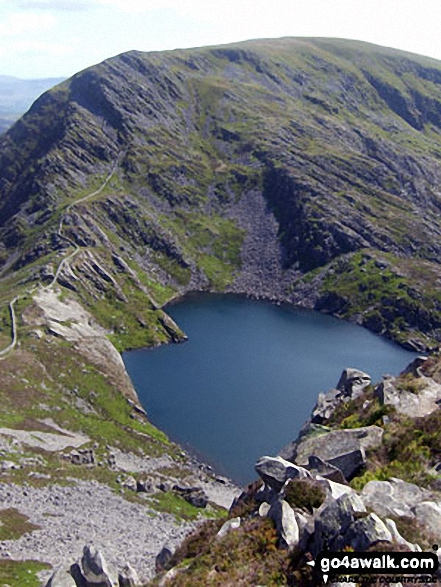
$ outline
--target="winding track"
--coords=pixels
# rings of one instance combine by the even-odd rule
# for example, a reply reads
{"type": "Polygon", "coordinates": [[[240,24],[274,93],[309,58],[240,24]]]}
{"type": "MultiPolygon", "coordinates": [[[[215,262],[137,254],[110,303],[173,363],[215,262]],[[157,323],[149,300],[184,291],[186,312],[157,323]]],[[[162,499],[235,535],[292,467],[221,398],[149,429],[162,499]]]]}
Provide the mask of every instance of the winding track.
{"type": "Polygon", "coordinates": [[[19,296],[17,296],[9,303],[9,307],[11,319],[11,343],[4,349],[0,353],[0,358],[2,358],[10,352],[16,346],[17,340],[17,333],[16,318],[14,309],[14,305],[19,298],[19,296]]]}
{"type": "MultiPolygon", "coordinates": [[[[68,205],[60,220],[59,226],[57,232],[58,236],[69,242],[70,245],[74,247],[74,251],[70,253],[62,259],[58,267],[50,284],[42,288],[45,290],[52,288],[57,282],[59,276],[64,266],[70,262],[80,251],[80,247],[73,241],[62,234],[65,217],[73,207],[90,199],[100,194],[108,184],[112,177],[119,163],[121,156],[120,152],[114,163],[110,172],[102,184],[99,188],[68,205]]],[[[0,360],[4,358],[7,354],[15,348],[18,339],[17,330],[17,323],[14,306],[18,299],[22,298],[34,291],[36,288],[35,286],[26,293],[15,297],[9,304],[9,308],[11,319],[11,342],[7,347],[0,351],[0,360]]]]}

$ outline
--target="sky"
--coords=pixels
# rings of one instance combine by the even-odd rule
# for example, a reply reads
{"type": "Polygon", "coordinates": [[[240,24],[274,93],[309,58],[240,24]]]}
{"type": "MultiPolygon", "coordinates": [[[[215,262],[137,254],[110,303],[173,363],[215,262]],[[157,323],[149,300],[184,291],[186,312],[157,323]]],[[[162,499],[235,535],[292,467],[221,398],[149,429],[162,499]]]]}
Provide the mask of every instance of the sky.
{"type": "Polygon", "coordinates": [[[211,0],[0,0],[0,75],[10,75],[21,78],[66,77],[107,58],[129,50],[153,51],[221,44],[257,38],[275,38],[287,36],[336,37],[366,41],[441,59],[441,8],[438,0],[221,0],[215,2],[211,0]]]}

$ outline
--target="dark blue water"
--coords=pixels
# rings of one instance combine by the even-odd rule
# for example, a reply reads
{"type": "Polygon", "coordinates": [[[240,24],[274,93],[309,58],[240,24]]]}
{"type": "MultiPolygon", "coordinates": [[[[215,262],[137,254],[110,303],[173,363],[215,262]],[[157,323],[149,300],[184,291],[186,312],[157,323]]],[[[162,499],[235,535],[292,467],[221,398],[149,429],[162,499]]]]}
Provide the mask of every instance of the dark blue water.
{"type": "Polygon", "coordinates": [[[151,421],[179,443],[191,448],[220,472],[243,484],[255,479],[253,464],[263,454],[275,455],[284,445],[293,440],[308,417],[319,392],[334,388],[344,367],[356,367],[369,373],[375,382],[385,373],[397,374],[414,358],[414,354],[357,326],[319,313],[232,296],[207,295],[188,296],[184,301],[168,307],[167,311],[187,334],[190,341],[177,345],[169,345],[154,349],[143,349],[124,353],[123,358],[129,374],[151,421]]]}

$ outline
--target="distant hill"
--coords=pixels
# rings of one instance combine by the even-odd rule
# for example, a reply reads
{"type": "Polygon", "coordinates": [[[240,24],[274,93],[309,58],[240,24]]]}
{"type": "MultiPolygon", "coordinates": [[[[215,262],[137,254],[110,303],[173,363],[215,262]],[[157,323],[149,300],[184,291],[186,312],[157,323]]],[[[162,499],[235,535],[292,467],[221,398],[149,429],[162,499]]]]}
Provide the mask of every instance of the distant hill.
{"type": "Polygon", "coordinates": [[[0,75],[0,134],[8,128],[24,113],[27,111],[32,104],[42,93],[61,82],[65,78],[26,79],[20,79],[15,77],[0,75]]]}

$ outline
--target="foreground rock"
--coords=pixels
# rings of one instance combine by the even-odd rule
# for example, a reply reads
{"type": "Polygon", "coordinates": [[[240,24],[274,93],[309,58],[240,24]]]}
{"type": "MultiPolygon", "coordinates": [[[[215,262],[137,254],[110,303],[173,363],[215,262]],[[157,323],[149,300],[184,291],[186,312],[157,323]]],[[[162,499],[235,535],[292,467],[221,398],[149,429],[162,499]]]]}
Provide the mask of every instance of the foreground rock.
{"type": "Polygon", "coordinates": [[[362,428],[330,431],[326,429],[322,429],[319,434],[309,436],[305,435],[296,442],[289,445],[281,451],[281,455],[286,459],[307,468],[311,456],[317,457],[322,461],[338,468],[347,480],[352,479],[366,463],[366,449],[376,447],[381,444],[383,429],[377,426],[370,426],[362,428]]]}
{"type": "Polygon", "coordinates": [[[301,478],[309,477],[309,472],[280,457],[274,457],[264,456],[256,463],[255,468],[256,471],[262,479],[268,486],[277,491],[281,489],[288,479],[301,478]]]}

